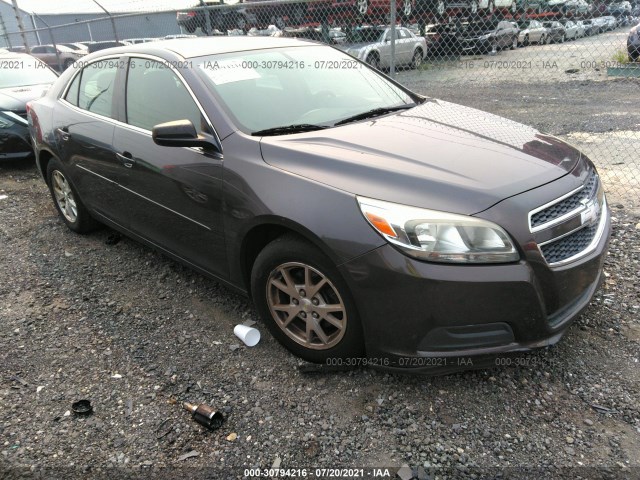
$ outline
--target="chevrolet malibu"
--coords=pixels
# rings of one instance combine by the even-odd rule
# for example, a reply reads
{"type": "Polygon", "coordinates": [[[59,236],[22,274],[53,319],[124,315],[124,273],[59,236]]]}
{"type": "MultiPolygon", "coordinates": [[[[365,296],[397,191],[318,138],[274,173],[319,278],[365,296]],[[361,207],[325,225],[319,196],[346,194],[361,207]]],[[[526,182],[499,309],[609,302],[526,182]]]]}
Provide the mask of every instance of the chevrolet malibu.
{"type": "Polygon", "coordinates": [[[567,143],[523,125],[490,114],[416,94],[362,62],[332,47],[298,39],[223,37],[134,45],[90,54],[82,65],[65,72],[46,96],[30,104],[29,119],[39,167],[64,224],[82,234],[103,223],[250,296],[267,327],[286,348],[307,361],[359,364],[440,372],[458,367],[463,357],[476,366],[503,353],[553,345],[589,303],[600,281],[610,230],[610,215],[598,173],[589,159],[567,143]]]}

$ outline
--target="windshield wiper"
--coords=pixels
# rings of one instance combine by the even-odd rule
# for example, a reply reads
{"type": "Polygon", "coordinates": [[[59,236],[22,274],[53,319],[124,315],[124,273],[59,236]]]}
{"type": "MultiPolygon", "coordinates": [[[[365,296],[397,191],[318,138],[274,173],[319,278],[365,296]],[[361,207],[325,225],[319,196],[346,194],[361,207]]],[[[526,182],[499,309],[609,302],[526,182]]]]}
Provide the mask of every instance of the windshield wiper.
{"type": "Polygon", "coordinates": [[[337,126],[360,120],[378,116],[388,113],[411,108],[418,104],[413,103],[394,107],[377,108],[355,115],[339,121],[333,126],[337,126]]]}
{"type": "Polygon", "coordinates": [[[282,126],[274,127],[257,131],[250,134],[253,136],[264,136],[281,135],[286,134],[308,132],[328,128],[327,126],[310,124],[292,124],[294,125],[282,126]]]}

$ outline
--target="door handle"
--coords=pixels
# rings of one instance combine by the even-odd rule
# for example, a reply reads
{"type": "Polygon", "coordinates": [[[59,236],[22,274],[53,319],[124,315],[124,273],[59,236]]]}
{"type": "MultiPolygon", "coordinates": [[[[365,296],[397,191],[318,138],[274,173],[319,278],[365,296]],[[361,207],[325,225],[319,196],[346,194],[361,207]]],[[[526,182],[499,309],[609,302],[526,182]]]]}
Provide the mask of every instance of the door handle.
{"type": "Polygon", "coordinates": [[[70,134],[68,130],[68,127],[61,127],[63,128],[58,128],[57,131],[60,137],[63,141],[68,141],[70,137],[70,134]]]}
{"type": "Polygon", "coordinates": [[[116,156],[121,163],[127,168],[132,168],[135,163],[135,161],[133,158],[132,153],[126,151],[121,154],[116,152],[116,156]]]}

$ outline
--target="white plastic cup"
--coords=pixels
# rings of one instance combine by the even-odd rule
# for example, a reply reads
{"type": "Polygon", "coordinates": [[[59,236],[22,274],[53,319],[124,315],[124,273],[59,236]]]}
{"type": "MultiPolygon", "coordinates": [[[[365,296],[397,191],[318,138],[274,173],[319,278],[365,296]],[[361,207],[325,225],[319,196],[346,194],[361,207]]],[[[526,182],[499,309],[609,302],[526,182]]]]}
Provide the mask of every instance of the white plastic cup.
{"type": "Polygon", "coordinates": [[[260,331],[255,328],[240,324],[234,327],[234,334],[246,345],[250,347],[256,346],[260,339],[260,331]]]}

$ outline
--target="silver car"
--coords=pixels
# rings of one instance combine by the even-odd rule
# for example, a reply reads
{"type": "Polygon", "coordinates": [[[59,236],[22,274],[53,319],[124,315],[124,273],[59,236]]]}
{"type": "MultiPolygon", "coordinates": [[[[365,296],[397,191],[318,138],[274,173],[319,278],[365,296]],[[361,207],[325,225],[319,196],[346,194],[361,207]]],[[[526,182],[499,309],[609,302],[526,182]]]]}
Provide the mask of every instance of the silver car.
{"type": "Polygon", "coordinates": [[[567,40],[576,39],[584,35],[584,27],[581,28],[577,23],[570,20],[566,20],[563,24],[565,28],[565,34],[567,40]]]}
{"type": "Polygon", "coordinates": [[[518,44],[525,46],[534,43],[541,44],[545,44],[548,38],[547,29],[542,24],[542,23],[536,20],[531,20],[522,22],[518,25],[520,29],[518,40],[518,44]]]}
{"type": "MultiPolygon", "coordinates": [[[[391,63],[391,28],[384,26],[363,26],[347,32],[346,43],[336,47],[363,61],[378,69],[389,68],[391,63]]],[[[400,65],[408,65],[414,68],[418,68],[426,56],[427,50],[426,40],[413,34],[409,29],[402,27],[395,28],[396,35],[395,48],[395,64],[400,65]]]]}

